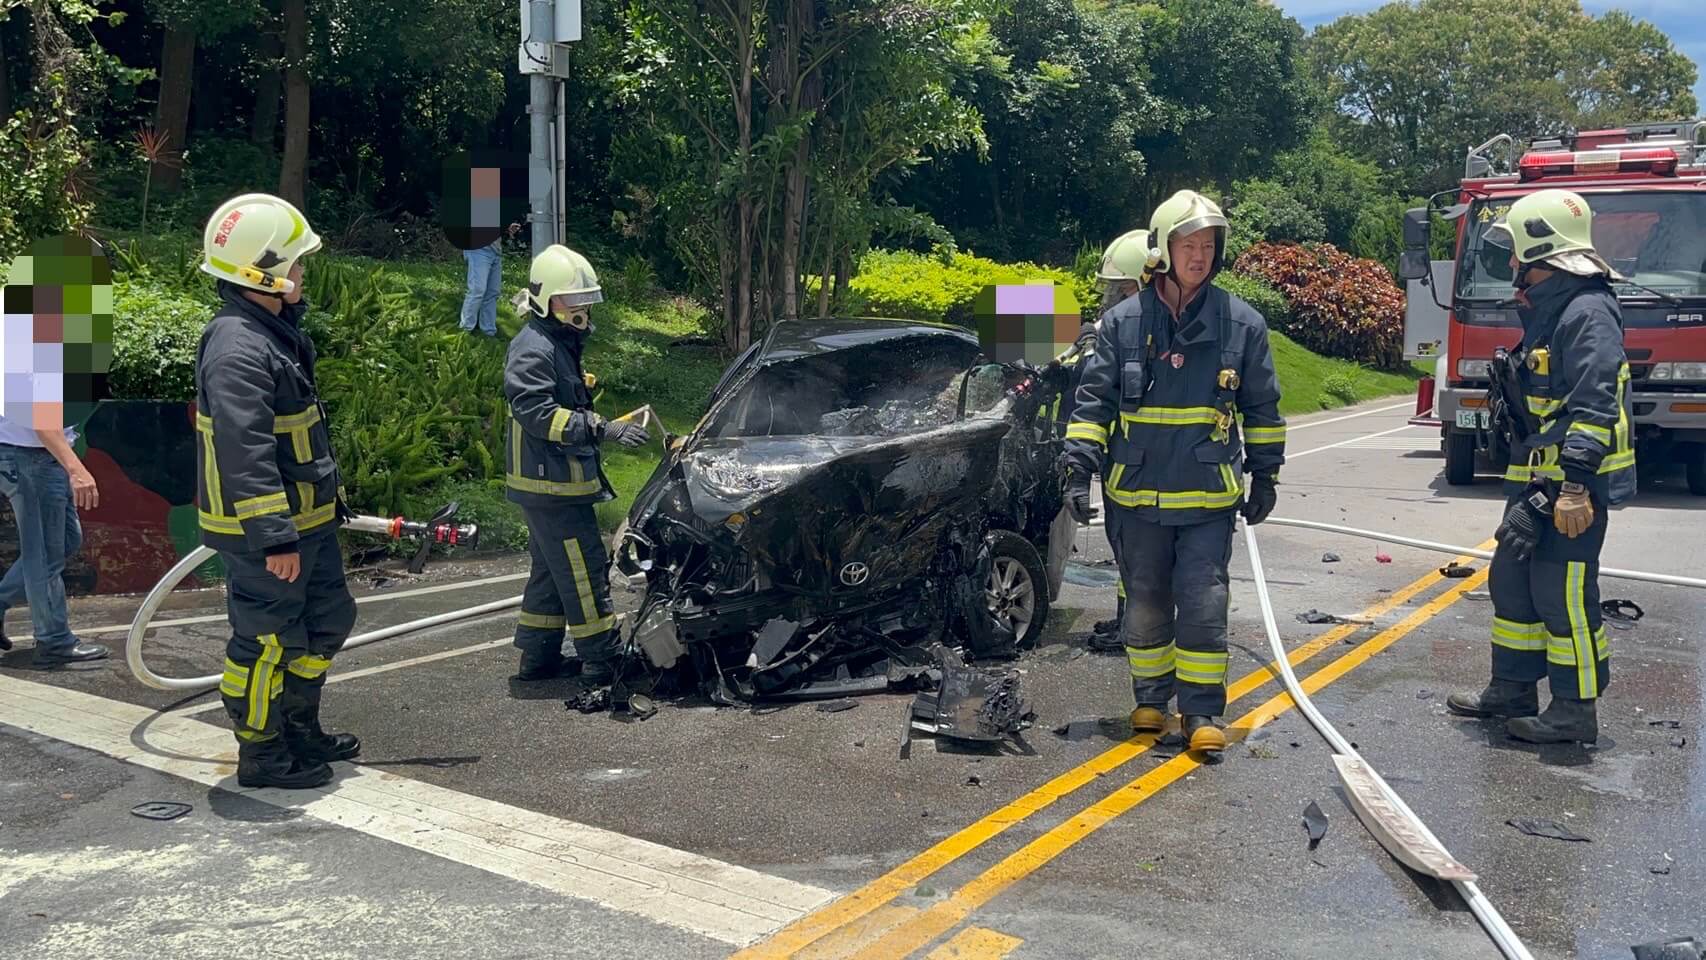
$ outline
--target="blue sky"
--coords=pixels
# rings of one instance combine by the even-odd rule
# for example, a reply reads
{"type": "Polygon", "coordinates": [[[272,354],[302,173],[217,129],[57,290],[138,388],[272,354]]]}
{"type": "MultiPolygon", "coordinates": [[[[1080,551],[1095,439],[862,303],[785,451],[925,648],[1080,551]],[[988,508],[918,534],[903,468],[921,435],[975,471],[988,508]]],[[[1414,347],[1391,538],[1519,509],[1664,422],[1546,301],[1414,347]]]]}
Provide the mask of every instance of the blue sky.
{"type": "MultiPolygon", "coordinates": [[[[1621,9],[1638,18],[1650,21],[1667,34],[1680,50],[1702,67],[1703,74],[1694,88],[1697,99],[1706,112],[1706,17],[1701,14],[1702,0],[1624,0],[1620,3],[1609,0],[1583,0],[1584,8],[1597,15],[1609,9],[1621,9]]],[[[1347,13],[1363,12],[1384,5],[1385,0],[1273,0],[1276,4],[1301,22],[1306,29],[1331,21],[1347,13]]]]}

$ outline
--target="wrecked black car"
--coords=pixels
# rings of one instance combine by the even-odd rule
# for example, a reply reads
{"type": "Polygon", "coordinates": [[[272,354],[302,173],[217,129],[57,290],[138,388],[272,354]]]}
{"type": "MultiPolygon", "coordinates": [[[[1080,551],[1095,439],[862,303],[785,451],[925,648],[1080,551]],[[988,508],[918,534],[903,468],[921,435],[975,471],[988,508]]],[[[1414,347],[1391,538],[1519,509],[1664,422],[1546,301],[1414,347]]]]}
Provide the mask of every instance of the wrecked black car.
{"type": "Polygon", "coordinates": [[[674,678],[682,691],[701,689],[718,702],[833,697],[884,690],[924,678],[948,650],[972,659],[1008,657],[1035,641],[1045,626],[1076,528],[1064,510],[1054,468],[1063,430],[1058,401],[1069,377],[1065,368],[985,364],[976,336],[961,328],[908,321],[833,319],[782,322],[732,364],[711,396],[707,413],[692,433],[675,441],[637,499],[615,542],[615,566],[644,592],[626,635],[634,655],[674,678]]]}

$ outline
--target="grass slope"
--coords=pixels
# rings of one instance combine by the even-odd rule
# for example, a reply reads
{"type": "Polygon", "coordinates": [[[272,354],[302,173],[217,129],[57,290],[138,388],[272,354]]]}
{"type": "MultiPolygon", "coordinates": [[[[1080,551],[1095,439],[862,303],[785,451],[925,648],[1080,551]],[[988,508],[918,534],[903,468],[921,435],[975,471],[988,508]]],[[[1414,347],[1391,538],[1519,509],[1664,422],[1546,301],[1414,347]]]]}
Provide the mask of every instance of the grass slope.
{"type": "Polygon", "coordinates": [[[1389,372],[1376,371],[1351,362],[1315,354],[1279,333],[1270,331],[1270,341],[1282,394],[1281,413],[1288,416],[1334,408],[1381,397],[1413,393],[1422,372],[1418,367],[1389,372]],[[1323,392],[1330,380],[1342,391],[1341,395],[1331,396],[1323,392]]]}

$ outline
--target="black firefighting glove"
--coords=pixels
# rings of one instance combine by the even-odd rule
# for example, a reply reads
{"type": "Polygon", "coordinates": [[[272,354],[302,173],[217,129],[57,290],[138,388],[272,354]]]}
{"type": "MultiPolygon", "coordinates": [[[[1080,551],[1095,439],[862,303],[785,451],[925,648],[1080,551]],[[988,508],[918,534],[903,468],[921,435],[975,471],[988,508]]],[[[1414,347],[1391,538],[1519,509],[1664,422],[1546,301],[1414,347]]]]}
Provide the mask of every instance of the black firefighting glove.
{"type": "Polygon", "coordinates": [[[604,439],[613,440],[626,447],[638,447],[648,442],[650,438],[649,432],[639,422],[623,421],[608,421],[604,429],[604,439]]]}
{"type": "Polygon", "coordinates": [[[1270,473],[1254,474],[1241,512],[1247,524],[1253,526],[1261,523],[1271,514],[1277,502],[1277,475],[1270,473]]]}
{"type": "Polygon", "coordinates": [[[1090,475],[1077,466],[1067,466],[1063,478],[1063,488],[1067,507],[1074,520],[1081,525],[1087,525],[1100,513],[1092,504],[1090,488],[1090,475]]]}
{"type": "Polygon", "coordinates": [[[1542,531],[1547,521],[1542,509],[1550,504],[1545,492],[1532,489],[1510,506],[1495,534],[1496,541],[1510,552],[1513,559],[1523,561],[1530,559],[1540,542],[1542,531]]]}

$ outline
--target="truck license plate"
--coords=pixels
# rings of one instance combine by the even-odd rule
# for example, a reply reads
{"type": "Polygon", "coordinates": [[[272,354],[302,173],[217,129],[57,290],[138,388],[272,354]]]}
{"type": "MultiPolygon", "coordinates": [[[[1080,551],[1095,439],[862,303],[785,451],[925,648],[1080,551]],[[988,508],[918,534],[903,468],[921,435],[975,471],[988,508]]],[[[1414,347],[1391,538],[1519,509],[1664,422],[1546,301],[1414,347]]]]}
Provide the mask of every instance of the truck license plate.
{"type": "Polygon", "coordinates": [[[1484,430],[1489,429],[1489,415],[1487,410],[1461,409],[1455,412],[1455,424],[1460,429],[1469,430],[1480,429],[1484,430]],[[1477,414],[1479,415],[1477,424],[1477,414]]]}

